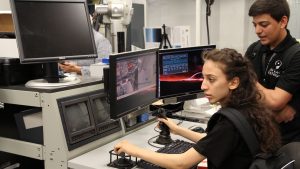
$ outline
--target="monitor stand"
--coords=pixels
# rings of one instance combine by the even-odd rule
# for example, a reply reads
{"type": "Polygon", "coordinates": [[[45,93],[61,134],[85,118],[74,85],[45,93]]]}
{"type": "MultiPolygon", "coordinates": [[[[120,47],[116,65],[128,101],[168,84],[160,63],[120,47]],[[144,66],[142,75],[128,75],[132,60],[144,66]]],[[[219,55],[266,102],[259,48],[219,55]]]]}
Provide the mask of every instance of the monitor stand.
{"type": "Polygon", "coordinates": [[[49,89],[50,88],[56,88],[68,86],[77,84],[81,82],[81,79],[77,76],[72,76],[64,77],[59,75],[58,70],[58,63],[56,62],[49,62],[51,63],[47,63],[43,64],[43,68],[45,73],[45,78],[43,79],[36,79],[28,81],[25,85],[26,87],[37,88],[49,89]]]}
{"type": "Polygon", "coordinates": [[[37,79],[28,81],[25,85],[26,87],[39,88],[46,88],[44,89],[50,88],[54,88],[68,86],[77,84],[81,82],[80,78],[76,77],[75,78],[71,78],[65,77],[67,78],[61,78],[58,83],[49,83],[47,80],[43,79],[37,79]]]}

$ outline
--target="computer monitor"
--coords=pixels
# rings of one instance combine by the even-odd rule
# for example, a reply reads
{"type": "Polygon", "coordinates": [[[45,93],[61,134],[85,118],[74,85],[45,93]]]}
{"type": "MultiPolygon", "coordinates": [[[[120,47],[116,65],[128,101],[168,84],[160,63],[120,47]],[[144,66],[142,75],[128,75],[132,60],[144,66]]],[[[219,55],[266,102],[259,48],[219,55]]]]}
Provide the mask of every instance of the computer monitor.
{"type": "MultiPolygon", "coordinates": [[[[44,63],[44,70],[46,82],[53,83],[62,82],[63,78],[59,78],[57,62],[68,59],[79,59],[96,58],[97,54],[87,5],[86,0],[14,0],[10,2],[12,11],[19,54],[21,63],[44,63]]],[[[68,85],[66,84],[57,84],[60,85],[68,85]]]]}
{"type": "Polygon", "coordinates": [[[95,93],[89,96],[93,114],[98,135],[105,136],[109,134],[113,133],[121,129],[121,128],[120,124],[118,120],[114,120],[110,119],[110,108],[107,100],[107,96],[103,89],[99,91],[95,91],[95,93]]]}
{"type": "Polygon", "coordinates": [[[161,42],[162,42],[162,29],[159,27],[145,27],[144,30],[145,43],[145,47],[146,49],[149,48],[159,47],[161,42]]]}
{"type": "Polygon", "coordinates": [[[61,118],[64,125],[64,129],[67,137],[67,142],[71,145],[79,142],[94,136],[95,134],[96,136],[96,129],[94,119],[92,113],[91,114],[92,110],[88,97],[77,97],[79,98],[73,97],[75,98],[66,98],[60,99],[58,100],[58,104],[61,114],[61,118]]]}
{"type": "Polygon", "coordinates": [[[130,24],[127,27],[127,35],[126,40],[128,45],[126,45],[126,51],[130,51],[135,49],[133,48],[145,49],[144,35],[143,31],[145,24],[145,11],[146,2],[141,2],[143,1],[139,2],[134,2],[132,3],[132,7],[134,10],[131,20],[130,24]]]}
{"type": "Polygon", "coordinates": [[[159,50],[158,55],[159,64],[158,68],[159,73],[158,84],[158,97],[165,100],[183,101],[197,98],[198,97],[197,93],[202,92],[201,86],[203,79],[202,72],[203,62],[202,58],[203,52],[214,49],[217,46],[213,45],[208,45],[206,46],[200,46],[180,48],[168,49],[163,49],[159,50]]]}
{"type": "Polygon", "coordinates": [[[109,90],[110,112],[110,116],[114,119],[119,118],[127,114],[140,109],[152,103],[157,100],[156,96],[157,86],[157,49],[150,49],[146,50],[142,50],[133,52],[128,52],[110,55],[109,60],[110,64],[109,73],[109,90]]]}
{"type": "Polygon", "coordinates": [[[69,150],[71,150],[96,140],[117,132],[121,130],[121,125],[119,120],[114,120],[110,119],[110,115],[109,106],[107,100],[106,94],[103,89],[90,92],[57,99],[58,106],[61,117],[62,123],[66,138],[67,143],[69,150]]]}

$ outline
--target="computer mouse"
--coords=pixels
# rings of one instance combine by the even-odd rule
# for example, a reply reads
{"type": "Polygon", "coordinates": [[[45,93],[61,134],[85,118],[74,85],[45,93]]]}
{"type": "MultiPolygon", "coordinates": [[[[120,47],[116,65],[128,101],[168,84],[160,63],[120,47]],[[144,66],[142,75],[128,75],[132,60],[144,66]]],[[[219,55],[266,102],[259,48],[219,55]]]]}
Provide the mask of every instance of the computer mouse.
{"type": "Polygon", "coordinates": [[[200,133],[204,133],[205,132],[204,128],[203,128],[199,126],[193,128],[190,130],[200,133]]]}

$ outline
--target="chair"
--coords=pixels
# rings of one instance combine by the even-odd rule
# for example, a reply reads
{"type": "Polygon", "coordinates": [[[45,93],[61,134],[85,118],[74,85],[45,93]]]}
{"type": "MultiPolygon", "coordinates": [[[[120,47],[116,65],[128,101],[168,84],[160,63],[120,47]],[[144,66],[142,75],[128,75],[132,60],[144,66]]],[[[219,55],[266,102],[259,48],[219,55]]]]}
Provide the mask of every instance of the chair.
{"type": "Polygon", "coordinates": [[[281,151],[285,153],[291,157],[291,158],[295,160],[295,169],[300,169],[300,142],[293,142],[289,143],[283,146],[280,150],[281,151]]]}

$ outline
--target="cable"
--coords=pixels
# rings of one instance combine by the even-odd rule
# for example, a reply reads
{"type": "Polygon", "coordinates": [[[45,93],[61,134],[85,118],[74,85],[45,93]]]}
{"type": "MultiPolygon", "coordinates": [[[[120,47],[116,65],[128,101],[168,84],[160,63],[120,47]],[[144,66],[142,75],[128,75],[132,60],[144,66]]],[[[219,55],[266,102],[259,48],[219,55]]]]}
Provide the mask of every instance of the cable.
{"type": "Polygon", "coordinates": [[[209,26],[208,19],[208,15],[206,15],[206,20],[207,32],[207,36],[208,44],[210,44],[210,39],[209,26]]]}
{"type": "Polygon", "coordinates": [[[161,148],[165,146],[162,146],[160,147],[153,144],[151,143],[154,141],[151,141],[159,136],[160,135],[155,135],[157,136],[154,136],[149,139],[148,140],[148,144],[153,147],[157,148],[161,148]]]}
{"type": "MultiPolygon", "coordinates": [[[[148,139],[147,144],[148,142],[148,146],[149,145],[156,148],[161,148],[165,146],[162,146],[160,147],[153,144],[151,143],[153,143],[153,139],[157,138],[159,135],[156,135],[148,139]]],[[[182,124],[183,120],[181,120],[176,124],[178,125],[182,124]]],[[[161,131],[156,130],[157,126],[155,126],[154,129],[154,131],[159,132],[161,131]]]]}
{"type": "Polygon", "coordinates": [[[214,2],[214,0],[205,0],[206,4],[207,4],[206,9],[206,19],[207,33],[208,44],[210,44],[210,38],[209,27],[208,18],[211,14],[211,6],[214,2]]]}
{"type": "Polygon", "coordinates": [[[93,27],[97,32],[99,29],[102,22],[103,24],[103,15],[99,14],[95,14],[97,15],[94,15],[93,20],[93,27]]]}
{"type": "Polygon", "coordinates": [[[155,131],[159,133],[160,131],[155,129],[159,128],[156,126],[154,128],[154,132],[155,131]]]}

